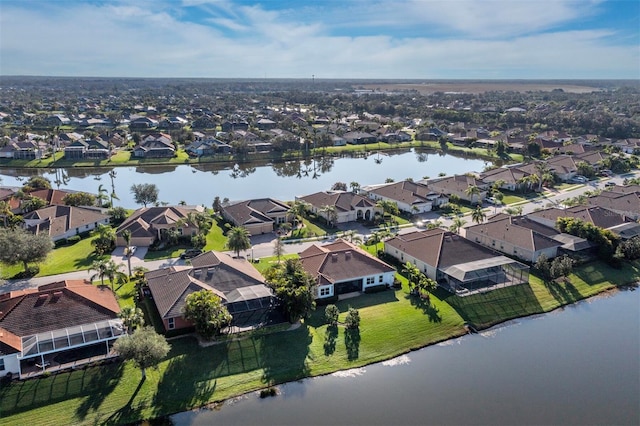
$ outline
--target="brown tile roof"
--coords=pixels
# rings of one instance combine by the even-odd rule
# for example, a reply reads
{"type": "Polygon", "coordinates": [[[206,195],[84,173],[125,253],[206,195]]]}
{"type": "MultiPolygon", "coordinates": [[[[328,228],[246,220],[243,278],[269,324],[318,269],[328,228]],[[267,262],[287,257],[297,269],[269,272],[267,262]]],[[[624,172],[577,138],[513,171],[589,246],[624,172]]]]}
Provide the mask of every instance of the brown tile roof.
{"type": "Polygon", "coordinates": [[[236,225],[240,226],[267,222],[270,223],[274,221],[269,215],[286,213],[289,209],[288,205],[282,202],[268,198],[236,202],[223,207],[223,210],[228,217],[232,218],[236,225]]]}
{"type": "Polygon", "coordinates": [[[520,247],[532,251],[537,251],[548,248],[555,247],[560,247],[562,244],[545,235],[537,232],[530,228],[522,226],[513,221],[513,217],[507,217],[480,224],[471,226],[466,228],[467,233],[472,232],[483,234],[500,241],[508,242],[516,247],[520,247]]]}
{"type": "Polygon", "coordinates": [[[493,251],[448,231],[440,229],[418,231],[399,235],[385,242],[385,245],[396,248],[410,256],[420,260],[433,267],[442,268],[464,263],[492,258],[501,255],[493,251]]]}
{"type": "Polygon", "coordinates": [[[40,198],[46,201],[48,205],[65,205],[63,200],[65,196],[72,193],[71,191],[60,190],[56,189],[41,189],[30,192],[30,195],[40,198]]]}
{"type": "Polygon", "coordinates": [[[436,194],[426,185],[405,180],[400,182],[392,183],[372,189],[370,193],[376,194],[382,197],[411,205],[423,203],[429,201],[428,196],[436,194]]]}
{"type": "Polygon", "coordinates": [[[640,213],[640,193],[632,193],[622,194],[606,191],[597,196],[588,198],[587,202],[589,206],[596,206],[607,209],[623,212],[629,217],[637,217],[640,213]]]}
{"type": "Polygon", "coordinates": [[[428,182],[428,186],[435,192],[443,192],[447,193],[464,192],[471,186],[475,186],[482,187],[486,185],[484,182],[472,176],[462,175],[453,175],[455,176],[446,177],[428,182]]]}
{"type": "Polygon", "coordinates": [[[375,203],[367,198],[351,192],[320,192],[297,198],[319,209],[325,206],[335,206],[338,212],[343,212],[355,210],[356,207],[375,207],[375,203]]]}
{"type": "Polygon", "coordinates": [[[38,220],[39,222],[29,227],[29,230],[37,234],[44,233],[53,238],[60,236],[71,230],[76,229],[84,230],[86,225],[91,225],[107,220],[108,216],[92,209],[60,205],[52,205],[23,215],[24,220],[38,220]]]}
{"type": "MultiPolygon", "coordinates": [[[[110,288],[94,286],[82,280],[69,280],[41,286],[37,289],[7,293],[0,295],[0,327],[16,336],[23,336],[110,319],[115,319],[120,310],[114,295],[110,288]]],[[[12,346],[15,342],[15,338],[7,333],[4,339],[0,339],[4,344],[12,346]]]]}
{"type": "Polygon", "coordinates": [[[366,252],[354,245],[340,239],[333,243],[321,246],[313,246],[299,253],[301,263],[305,270],[318,279],[321,277],[328,282],[332,283],[354,279],[369,275],[373,275],[393,271],[394,268],[382,261],[370,255],[366,252]]]}
{"type": "Polygon", "coordinates": [[[213,292],[226,301],[229,294],[243,287],[262,286],[266,288],[264,278],[250,263],[243,259],[235,259],[223,253],[208,251],[192,259],[192,266],[176,266],[149,272],[145,275],[155,303],[162,318],[178,317],[182,315],[182,310],[189,294],[205,289],[213,292]]]}
{"type": "Polygon", "coordinates": [[[529,216],[537,216],[549,220],[556,221],[558,217],[573,217],[605,229],[630,221],[623,216],[610,210],[597,206],[576,206],[566,209],[551,208],[530,213],[529,216]]]}
{"type": "Polygon", "coordinates": [[[499,180],[503,180],[509,184],[518,184],[520,179],[524,177],[529,176],[531,173],[523,170],[517,167],[501,167],[481,173],[480,177],[483,181],[487,183],[491,183],[495,182],[499,180]]]}
{"type": "MultiPolygon", "coordinates": [[[[153,225],[170,225],[175,224],[182,220],[186,220],[189,213],[198,211],[196,209],[177,206],[168,206],[166,207],[148,207],[137,210],[120,225],[117,230],[117,235],[121,235],[122,231],[128,229],[132,232],[132,236],[140,237],[145,236],[152,236],[156,234],[152,231],[153,225]]],[[[196,226],[195,224],[189,224],[187,221],[187,225],[196,226]]]]}

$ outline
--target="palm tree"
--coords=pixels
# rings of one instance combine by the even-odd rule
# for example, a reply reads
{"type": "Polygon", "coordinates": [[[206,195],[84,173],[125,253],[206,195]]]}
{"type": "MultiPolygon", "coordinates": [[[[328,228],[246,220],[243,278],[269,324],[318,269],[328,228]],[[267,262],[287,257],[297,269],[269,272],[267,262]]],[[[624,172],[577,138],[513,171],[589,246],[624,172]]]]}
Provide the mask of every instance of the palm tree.
{"type": "Polygon", "coordinates": [[[277,257],[277,261],[279,265],[280,261],[280,260],[282,256],[285,252],[284,245],[281,238],[279,237],[278,237],[274,240],[273,255],[277,257]]]}
{"type": "Polygon", "coordinates": [[[239,257],[239,251],[251,248],[250,235],[249,231],[243,227],[234,227],[229,231],[228,235],[228,239],[226,245],[228,249],[233,251],[236,253],[236,257],[239,257]]]}
{"type": "Polygon", "coordinates": [[[140,308],[132,306],[127,306],[122,308],[118,316],[122,321],[125,328],[127,334],[131,334],[135,329],[144,325],[144,316],[143,312],[140,308]]]}
{"type": "Polygon", "coordinates": [[[115,193],[115,189],[114,180],[116,176],[116,171],[112,169],[109,173],[109,175],[111,182],[112,190],[110,196],[110,202],[112,209],[114,206],[113,201],[114,199],[118,200],[119,199],[115,193]]]}
{"type": "Polygon", "coordinates": [[[127,258],[128,266],[128,276],[131,277],[132,270],[131,267],[131,256],[132,254],[130,250],[131,244],[131,239],[132,235],[130,230],[126,229],[121,234],[124,240],[126,245],[125,250],[125,254],[127,258]]]}
{"type": "Polygon", "coordinates": [[[293,216],[292,222],[293,220],[295,228],[298,229],[298,225],[300,221],[301,222],[300,218],[304,218],[306,214],[306,209],[307,207],[305,203],[300,201],[294,201],[291,205],[287,213],[289,215],[293,216]]]}
{"type": "Polygon", "coordinates": [[[103,259],[100,259],[93,261],[91,268],[89,269],[89,273],[94,272],[96,273],[90,276],[90,281],[94,281],[98,277],[101,281],[101,285],[104,286],[104,279],[106,276],[107,260],[103,259]]]}
{"type": "Polygon", "coordinates": [[[100,184],[98,189],[98,193],[96,197],[96,202],[99,207],[103,207],[104,203],[104,201],[108,199],[108,196],[106,195],[108,191],[106,190],[102,184],[100,184]]]}
{"type": "Polygon", "coordinates": [[[469,195],[470,203],[474,203],[474,197],[479,196],[479,195],[481,191],[479,187],[475,185],[469,185],[465,191],[465,193],[468,197],[469,195]]]}
{"type": "Polygon", "coordinates": [[[461,229],[466,222],[467,221],[465,221],[459,217],[455,217],[452,222],[451,226],[449,228],[450,231],[459,234],[460,229],[461,229]]]}
{"type": "Polygon", "coordinates": [[[338,215],[336,207],[332,205],[326,205],[321,208],[321,212],[322,212],[326,220],[328,225],[333,227],[335,223],[338,219],[338,215]]]}
{"type": "Polygon", "coordinates": [[[354,181],[350,183],[350,187],[352,192],[357,194],[359,191],[361,187],[359,183],[355,181],[354,181]]]}
{"type": "Polygon", "coordinates": [[[472,217],[472,221],[478,224],[482,223],[486,218],[486,214],[483,212],[482,208],[479,204],[473,211],[471,215],[472,217]]]}
{"type": "Polygon", "coordinates": [[[121,278],[125,276],[120,270],[123,265],[121,264],[116,264],[112,259],[106,262],[104,274],[105,277],[109,278],[111,284],[111,288],[114,293],[114,283],[116,280],[116,278],[121,278]]]}

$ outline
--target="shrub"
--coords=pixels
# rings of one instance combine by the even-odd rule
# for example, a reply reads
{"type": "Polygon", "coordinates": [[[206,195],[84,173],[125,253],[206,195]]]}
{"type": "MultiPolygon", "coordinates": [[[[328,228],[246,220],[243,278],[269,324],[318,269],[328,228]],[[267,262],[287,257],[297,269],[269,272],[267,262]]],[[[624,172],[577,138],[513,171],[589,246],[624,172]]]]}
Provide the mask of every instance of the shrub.
{"type": "Polygon", "coordinates": [[[80,241],[81,239],[80,235],[75,235],[68,238],[67,239],[67,243],[70,245],[72,245],[80,241]]]}
{"type": "Polygon", "coordinates": [[[333,326],[337,325],[338,322],[339,310],[334,304],[330,304],[326,306],[325,311],[325,318],[328,324],[328,325],[333,326]]]}
{"type": "Polygon", "coordinates": [[[383,284],[379,284],[381,285],[377,285],[370,287],[366,288],[364,291],[366,294],[375,293],[381,292],[386,290],[387,288],[387,286],[383,284]]]}
{"type": "Polygon", "coordinates": [[[345,321],[345,327],[348,329],[355,329],[359,328],[360,320],[359,312],[356,308],[349,307],[349,308],[345,321]]]}
{"type": "Polygon", "coordinates": [[[54,244],[55,248],[58,248],[64,246],[68,244],[68,240],[65,238],[64,238],[57,240],[54,244]]]}

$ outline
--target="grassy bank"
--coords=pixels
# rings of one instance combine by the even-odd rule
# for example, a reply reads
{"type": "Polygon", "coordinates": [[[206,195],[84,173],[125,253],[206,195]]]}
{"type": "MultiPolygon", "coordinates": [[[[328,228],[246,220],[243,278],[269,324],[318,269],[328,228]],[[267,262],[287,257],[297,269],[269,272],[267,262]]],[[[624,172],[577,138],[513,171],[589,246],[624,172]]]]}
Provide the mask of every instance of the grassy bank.
{"type": "MultiPolygon", "coordinates": [[[[176,165],[189,164],[194,165],[215,163],[225,165],[232,165],[236,163],[250,164],[254,163],[291,160],[301,159],[312,155],[317,157],[327,155],[337,156],[346,155],[356,155],[384,151],[392,151],[401,149],[420,148],[443,151],[442,147],[438,142],[428,141],[414,141],[398,143],[376,143],[312,149],[303,153],[299,151],[293,151],[285,153],[253,153],[242,158],[231,155],[220,155],[200,157],[191,157],[182,149],[178,150],[174,157],[164,158],[134,158],[131,151],[118,151],[110,159],[98,160],[74,160],[65,159],[62,152],[56,153],[56,159],[50,156],[46,158],[30,160],[14,159],[0,159],[0,167],[15,168],[61,168],[94,167],[145,166],[160,165],[176,165]]],[[[500,158],[490,150],[479,148],[469,148],[456,146],[449,143],[445,151],[453,155],[474,156],[489,160],[503,160],[521,162],[523,157],[519,154],[510,154],[510,158],[500,158]]]]}
{"type": "Polygon", "coordinates": [[[465,321],[480,327],[487,326],[520,316],[541,313],[612,288],[640,279],[639,264],[627,265],[620,270],[595,262],[577,269],[571,277],[571,284],[545,284],[533,276],[529,284],[461,298],[440,291],[431,298],[431,306],[409,295],[405,283],[402,289],[366,295],[337,303],[343,316],[350,305],[360,310],[361,324],[359,332],[345,333],[344,328],[328,329],[324,324],[322,308],[295,330],[266,334],[262,331],[238,341],[230,341],[200,349],[194,338],[186,337],[173,340],[170,354],[157,370],[149,370],[146,382],[140,382],[140,372],[129,363],[116,363],[13,384],[0,388],[0,416],[3,424],[114,424],[161,416],[203,405],[274,384],[361,366],[389,358],[414,349],[463,334],[465,321]]]}

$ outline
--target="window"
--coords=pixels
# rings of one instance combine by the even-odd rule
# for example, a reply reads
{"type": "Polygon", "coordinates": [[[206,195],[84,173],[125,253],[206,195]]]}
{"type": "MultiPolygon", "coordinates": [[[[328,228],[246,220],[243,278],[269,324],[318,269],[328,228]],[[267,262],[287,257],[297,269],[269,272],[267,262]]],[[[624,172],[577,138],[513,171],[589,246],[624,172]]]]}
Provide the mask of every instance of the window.
{"type": "Polygon", "coordinates": [[[4,371],[5,370],[5,366],[4,359],[0,359],[0,371],[4,371]]]}
{"type": "Polygon", "coordinates": [[[169,318],[168,321],[168,329],[170,330],[175,328],[175,319],[173,318],[169,318]]]}
{"type": "Polygon", "coordinates": [[[380,283],[381,283],[385,280],[384,279],[383,275],[380,275],[378,281],[380,283]]]}
{"type": "Polygon", "coordinates": [[[367,277],[366,281],[366,285],[371,285],[375,283],[375,277],[367,277]]]}
{"type": "Polygon", "coordinates": [[[323,287],[319,289],[319,293],[320,297],[324,297],[332,295],[331,294],[331,287],[323,287]]]}

